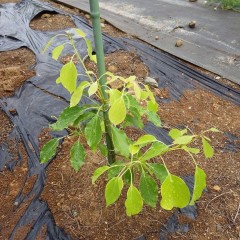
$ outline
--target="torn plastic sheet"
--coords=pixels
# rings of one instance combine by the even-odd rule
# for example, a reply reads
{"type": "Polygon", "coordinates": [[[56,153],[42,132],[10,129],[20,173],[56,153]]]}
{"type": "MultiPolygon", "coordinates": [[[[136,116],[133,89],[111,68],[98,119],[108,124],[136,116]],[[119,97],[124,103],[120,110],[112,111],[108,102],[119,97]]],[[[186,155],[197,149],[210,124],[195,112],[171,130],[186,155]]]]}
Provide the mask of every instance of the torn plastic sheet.
{"type": "MultiPolygon", "coordinates": [[[[40,195],[43,190],[46,178],[45,172],[48,164],[43,165],[39,163],[38,136],[43,128],[48,126],[54,120],[51,116],[58,116],[62,109],[66,107],[69,103],[69,95],[67,91],[60,86],[54,83],[57,78],[62,64],[51,59],[51,52],[54,47],[65,42],[67,38],[59,37],[47,51],[43,56],[41,53],[44,47],[51,37],[64,32],[64,30],[59,31],[45,32],[32,30],[29,26],[30,21],[39,13],[43,11],[52,11],[70,16],[78,28],[85,32],[88,39],[93,42],[92,30],[85,20],[77,16],[70,15],[51,6],[49,4],[35,1],[26,0],[16,4],[6,4],[0,5],[0,51],[5,51],[17,49],[21,47],[26,47],[32,50],[36,56],[36,64],[34,67],[37,75],[31,78],[15,92],[14,96],[4,99],[0,99],[0,108],[7,114],[14,126],[11,136],[18,142],[21,138],[28,156],[28,170],[25,181],[32,175],[37,175],[36,181],[31,191],[24,196],[22,192],[24,184],[16,197],[15,202],[19,206],[33,195],[33,199],[23,215],[13,230],[9,239],[13,239],[15,233],[19,227],[25,224],[31,223],[31,229],[26,239],[35,239],[41,229],[46,226],[46,239],[71,239],[61,228],[56,225],[53,217],[46,203],[39,200],[40,195]]],[[[158,86],[168,88],[170,95],[170,99],[178,99],[186,89],[193,89],[200,85],[240,105],[240,94],[236,91],[216,82],[209,78],[186,66],[173,57],[165,53],[134,40],[124,39],[117,39],[104,35],[104,47],[105,53],[110,53],[118,50],[135,51],[142,59],[149,69],[150,75],[158,81],[158,86]]],[[[8,152],[6,142],[0,146],[0,171],[5,165],[10,171],[17,165],[11,159],[11,153],[8,152]]],[[[150,124],[145,125],[145,131],[157,135],[158,138],[167,143],[171,141],[167,135],[167,131],[163,129],[157,129],[150,124]]],[[[82,38],[76,39],[78,49],[83,56],[87,55],[87,50],[82,38]]],[[[73,52],[67,45],[63,52],[63,55],[73,52]]],[[[84,71],[79,67],[78,72],[84,71]]],[[[19,162],[21,162],[21,157],[19,154],[19,162]]],[[[190,214],[188,210],[186,214],[190,214]]]]}

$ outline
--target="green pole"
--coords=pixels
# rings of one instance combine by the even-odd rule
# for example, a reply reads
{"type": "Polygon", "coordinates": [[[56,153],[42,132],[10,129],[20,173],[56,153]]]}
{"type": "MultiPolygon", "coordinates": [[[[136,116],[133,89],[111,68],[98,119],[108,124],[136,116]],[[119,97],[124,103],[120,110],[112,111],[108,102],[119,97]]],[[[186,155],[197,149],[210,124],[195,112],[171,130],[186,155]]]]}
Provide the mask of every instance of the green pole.
{"type": "Polygon", "coordinates": [[[112,140],[111,128],[111,124],[108,117],[108,95],[105,90],[106,90],[106,76],[104,75],[106,72],[104,57],[102,34],[100,20],[100,15],[99,4],[98,0],[89,0],[90,6],[90,10],[93,26],[94,40],[97,59],[98,75],[100,79],[99,81],[101,89],[103,100],[103,114],[105,127],[106,135],[106,140],[108,152],[108,163],[110,164],[114,163],[115,159],[115,155],[114,146],[112,140]]]}

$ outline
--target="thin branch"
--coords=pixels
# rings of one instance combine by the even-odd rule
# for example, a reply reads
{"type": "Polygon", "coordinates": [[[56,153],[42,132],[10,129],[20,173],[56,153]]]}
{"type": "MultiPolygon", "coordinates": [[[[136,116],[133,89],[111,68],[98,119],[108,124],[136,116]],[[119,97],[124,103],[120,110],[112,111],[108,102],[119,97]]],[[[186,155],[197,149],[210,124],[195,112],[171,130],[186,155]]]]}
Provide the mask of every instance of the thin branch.
{"type": "Polygon", "coordinates": [[[205,208],[205,210],[208,208],[209,204],[218,198],[226,194],[233,193],[232,189],[231,191],[223,193],[215,197],[209,201],[205,208]]]}

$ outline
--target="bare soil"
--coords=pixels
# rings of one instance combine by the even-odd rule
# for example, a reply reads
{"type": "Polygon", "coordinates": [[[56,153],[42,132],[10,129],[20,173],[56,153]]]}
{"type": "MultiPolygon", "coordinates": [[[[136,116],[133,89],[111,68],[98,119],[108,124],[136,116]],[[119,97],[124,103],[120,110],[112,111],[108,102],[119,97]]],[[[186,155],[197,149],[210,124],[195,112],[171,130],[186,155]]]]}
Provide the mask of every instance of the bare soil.
{"type": "MultiPolygon", "coordinates": [[[[197,159],[198,163],[206,172],[208,177],[207,182],[208,189],[197,203],[199,217],[194,221],[181,217],[180,222],[190,223],[190,231],[186,233],[174,233],[168,239],[212,239],[235,240],[240,239],[240,177],[239,173],[240,165],[239,155],[240,151],[240,108],[232,103],[202,89],[191,91],[186,91],[180,100],[167,103],[161,103],[158,112],[164,124],[164,129],[169,129],[174,126],[186,126],[190,132],[198,133],[214,126],[225,133],[208,134],[215,149],[215,156],[211,159],[206,161],[200,153],[197,159]]],[[[131,240],[143,234],[149,240],[158,240],[160,228],[165,224],[172,212],[162,210],[159,206],[155,209],[145,207],[139,215],[130,218],[126,216],[124,208],[125,191],[117,203],[107,208],[105,207],[104,194],[105,179],[103,178],[94,185],[91,184],[91,177],[94,170],[105,163],[105,159],[98,153],[94,153],[87,149],[87,161],[79,173],[74,172],[69,163],[69,149],[74,139],[65,138],[56,159],[48,167],[46,185],[42,194],[41,198],[47,201],[52,212],[57,225],[62,227],[74,239],[86,239],[131,240]]],[[[14,171],[4,170],[0,172],[0,197],[1,201],[0,214],[0,239],[8,239],[13,228],[28,205],[30,200],[16,207],[15,198],[23,182],[27,172],[27,157],[24,147],[20,144],[20,152],[23,157],[23,163],[17,165],[14,171]]],[[[8,97],[29,78],[35,74],[31,67],[35,62],[34,54],[25,48],[17,50],[0,53],[0,98],[8,97]]],[[[148,73],[147,68],[134,53],[117,52],[106,56],[107,69],[114,66],[117,75],[127,76],[135,74],[141,82],[148,73]]],[[[47,31],[61,29],[74,26],[70,18],[54,13],[49,17],[39,16],[31,22],[31,27],[36,30],[47,31]]],[[[188,158],[179,152],[166,156],[166,163],[172,173],[182,176],[193,174],[194,168],[188,158]]],[[[0,144],[7,143],[11,152],[17,158],[17,152],[12,140],[7,140],[13,126],[3,112],[0,112],[0,144]]],[[[104,21],[105,31],[113,36],[126,36],[116,29],[104,21]]],[[[80,10],[73,9],[51,2],[56,7],[74,14],[85,16],[80,10]]],[[[14,239],[24,239],[31,225],[19,229],[14,239]]],[[[40,146],[49,139],[48,130],[44,129],[39,137],[40,146]]],[[[167,89],[153,89],[154,93],[168,99],[167,89]]],[[[28,180],[23,193],[29,192],[35,180],[34,176],[28,180]]],[[[128,135],[134,139],[141,134],[134,129],[128,129],[128,135]]],[[[37,239],[45,239],[44,228],[37,239]]],[[[93,69],[95,67],[92,63],[88,63],[88,67],[93,69]]],[[[0,4],[10,1],[0,0],[0,4]]]]}

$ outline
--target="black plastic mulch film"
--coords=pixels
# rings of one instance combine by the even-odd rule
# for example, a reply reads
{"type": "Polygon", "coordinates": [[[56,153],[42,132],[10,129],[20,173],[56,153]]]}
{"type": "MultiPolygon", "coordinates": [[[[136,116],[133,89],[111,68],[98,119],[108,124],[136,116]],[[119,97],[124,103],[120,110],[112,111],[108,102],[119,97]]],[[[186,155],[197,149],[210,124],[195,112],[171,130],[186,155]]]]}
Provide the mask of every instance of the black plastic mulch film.
{"type": "MultiPolygon", "coordinates": [[[[32,225],[26,238],[30,240],[35,239],[42,228],[46,226],[46,239],[62,240],[71,239],[60,227],[56,226],[53,216],[46,202],[38,200],[44,188],[46,177],[45,172],[48,164],[41,165],[39,161],[38,136],[43,128],[48,126],[50,122],[55,121],[50,116],[58,116],[62,109],[68,105],[69,95],[63,88],[55,83],[62,65],[51,58],[51,50],[58,45],[67,41],[66,38],[59,37],[48,50],[46,54],[40,54],[51,37],[65,31],[64,30],[43,32],[43,31],[32,30],[29,25],[30,21],[39,13],[43,11],[51,11],[70,16],[74,22],[76,26],[86,33],[88,39],[93,42],[92,29],[85,20],[78,16],[70,15],[55,8],[46,3],[34,1],[26,0],[19,3],[0,4],[0,51],[5,51],[17,49],[21,47],[26,47],[33,51],[36,57],[36,63],[34,67],[36,75],[28,80],[17,90],[13,96],[5,99],[0,99],[0,107],[10,119],[14,127],[10,136],[16,140],[16,146],[18,141],[22,141],[28,156],[28,170],[25,181],[15,200],[20,207],[22,202],[32,197],[31,203],[19,220],[8,239],[13,239],[15,233],[19,227],[28,224],[32,225]],[[24,184],[31,175],[36,175],[37,179],[33,187],[29,193],[24,195],[22,191],[24,184]],[[10,109],[17,110],[13,113],[10,109]]],[[[112,38],[104,34],[104,47],[105,53],[109,53],[119,50],[133,51],[137,53],[148,67],[151,76],[158,80],[158,86],[168,88],[170,95],[170,99],[179,99],[185,90],[201,86],[227,99],[240,106],[240,93],[221,84],[188,67],[173,57],[160,51],[134,40],[112,38]]],[[[162,229],[159,229],[160,239],[167,239],[167,233],[177,231],[184,232],[188,231],[188,225],[179,225],[176,214],[184,214],[192,218],[196,218],[196,206],[188,207],[177,212],[170,218],[162,229]]],[[[11,159],[11,155],[8,151],[6,143],[0,144],[0,172],[6,167],[9,171],[13,170],[17,163],[11,159]]],[[[145,131],[153,134],[166,143],[170,141],[165,130],[156,128],[150,124],[145,125],[145,131]]],[[[82,56],[88,55],[83,39],[76,37],[77,46],[82,56]]],[[[70,46],[66,45],[63,55],[73,51],[70,46]]],[[[192,178],[184,178],[189,186],[192,187],[192,178]]],[[[21,163],[21,156],[19,153],[19,160],[21,163]]],[[[146,239],[142,235],[139,239],[146,239]]],[[[0,237],[1,235],[1,225],[0,227],[0,237]]],[[[20,235],[17,239],[22,239],[20,235]]],[[[77,69],[83,72],[83,69],[77,69]]]]}

